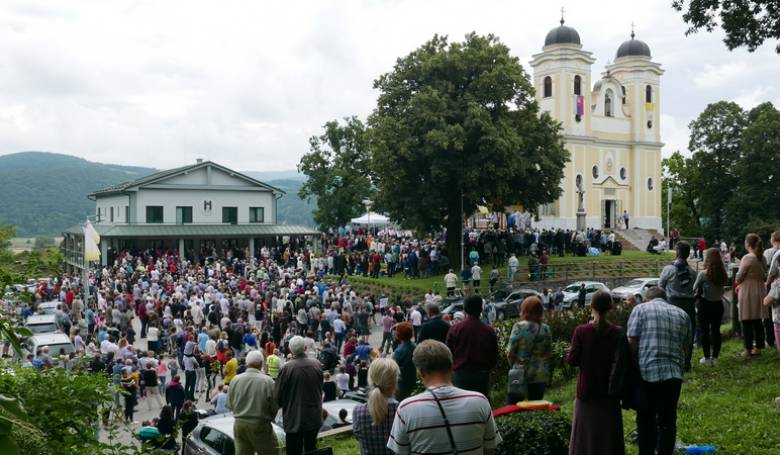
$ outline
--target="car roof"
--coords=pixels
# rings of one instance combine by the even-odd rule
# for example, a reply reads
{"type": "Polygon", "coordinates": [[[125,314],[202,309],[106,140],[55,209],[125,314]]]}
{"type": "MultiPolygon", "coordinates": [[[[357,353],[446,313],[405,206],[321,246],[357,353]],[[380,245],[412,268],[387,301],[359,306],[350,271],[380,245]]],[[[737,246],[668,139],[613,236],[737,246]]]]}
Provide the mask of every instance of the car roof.
{"type": "Polygon", "coordinates": [[[585,284],[586,286],[595,284],[596,285],[602,285],[606,286],[605,284],[601,282],[591,281],[579,281],[572,283],[565,287],[569,287],[573,285],[578,285],[585,284]]]}
{"type": "Polygon", "coordinates": [[[233,425],[235,420],[232,413],[228,413],[211,416],[200,420],[201,424],[217,430],[228,435],[232,438],[233,436],[233,425]]]}
{"type": "Polygon", "coordinates": [[[48,323],[56,321],[56,315],[50,314],[41,314],[39,315],[31,315],[26,319],[26,324],[37,323],[48,323]]]}
{"type": "Polygon", "coordinates": [[[35,342],[36,345],[51,345],[71,343],[70,338],[66,335],[62,333],[46,333],[44,334],[36,334],[30,338],[35,342]]]}

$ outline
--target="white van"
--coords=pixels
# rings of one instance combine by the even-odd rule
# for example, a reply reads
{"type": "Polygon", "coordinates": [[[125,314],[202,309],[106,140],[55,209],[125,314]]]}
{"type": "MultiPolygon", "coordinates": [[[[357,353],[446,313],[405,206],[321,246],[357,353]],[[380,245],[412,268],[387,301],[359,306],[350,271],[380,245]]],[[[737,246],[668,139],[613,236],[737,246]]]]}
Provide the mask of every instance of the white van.
{"type": "Polygon", "coordinates": [[[65,302],[55,301],[51,301],[49,302],[43,302],[38,304],[36,312],[38,314],[48,314],[55,315],[58,305],[66,306],[65,302]]]}
{"type": "Polygon", "coordinates": [[[62,333],[47,333],[45,334],[37,334],[26,339],[24,343],[25,353],[35,355],[38,349],[48,345],[49,349],[49,355],[53,357],[59,356],[62,349],[65,355],[75,352],[75,348],[69,337],[62,333]]]}

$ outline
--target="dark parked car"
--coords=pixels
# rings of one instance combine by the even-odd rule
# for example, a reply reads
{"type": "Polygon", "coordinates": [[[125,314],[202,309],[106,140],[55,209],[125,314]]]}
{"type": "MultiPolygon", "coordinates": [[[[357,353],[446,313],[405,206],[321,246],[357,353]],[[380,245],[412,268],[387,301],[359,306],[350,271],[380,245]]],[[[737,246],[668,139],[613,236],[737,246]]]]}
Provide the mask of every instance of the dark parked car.
{"type": "Polygon", "coordinates": [[[520,306],[525,298],[532,296],[538,296],[541,298],[542,294],[535,290],[531,289],[515,289],[508,293],[499,291],[494,296],[494,303],[496,310],[496,319],[501,320],[520,317],[520,306]]]}

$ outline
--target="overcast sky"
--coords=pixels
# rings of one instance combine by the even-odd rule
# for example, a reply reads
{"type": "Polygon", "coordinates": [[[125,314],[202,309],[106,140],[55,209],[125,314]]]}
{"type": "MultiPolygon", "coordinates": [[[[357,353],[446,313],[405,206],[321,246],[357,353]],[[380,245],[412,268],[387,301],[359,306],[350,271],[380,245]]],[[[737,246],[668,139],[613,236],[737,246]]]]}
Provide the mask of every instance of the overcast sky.
{"type": "Polygon", "coordinates": [[[566,8],[566,23],[579,31],[585,49],[593,52],[598,61],[593,66],[594,82],[636,22],[636,36],[649,44],[654,58],[666,71],[661,83],[662,131],[666,154],[687,147],[687,125],[711,102],[727,98],[749,108],[765,100],[780,103],[780,61],[771,42],[753,54],[743,50],[728,52],[717,33],[685,37],[683,20],[670,6],[672,0],[526,1],[393,1],[389,0],[353,1],[156,1],[80,0],[58,1],[6,0],[0,3],[0,154],[31,150],[67,153],[94,161],[168,168],[207,158],[237,169],[263,171],[293,169],[308,146],[307,137],[318,133],[324,121],[355,114],[364,119],[374,107],[376,96],[371,84],[378,75],[391,69],[395,61],[438,33],[460,40],[468,32],[497,34],[529,71],[530,56],[540,51],[547,31],[558,24],[561,2],[566,8]]]}

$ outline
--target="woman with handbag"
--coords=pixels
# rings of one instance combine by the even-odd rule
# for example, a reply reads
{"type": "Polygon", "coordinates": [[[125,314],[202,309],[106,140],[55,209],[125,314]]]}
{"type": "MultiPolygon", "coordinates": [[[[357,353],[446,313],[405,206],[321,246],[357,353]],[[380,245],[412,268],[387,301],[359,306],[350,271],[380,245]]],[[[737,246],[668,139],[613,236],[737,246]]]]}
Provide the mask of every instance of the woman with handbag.
{"type": "Polygon", "coordinates": [[[621,455],[625,453],[620,399],[623,387],[623,373],[629,357],[625,332],[620,327],[610,324],[606,319],[606,315],[613,305],[610,294],[604,291],[598,291],[593,295],[591,305],[592,321],[578,326],[575,330],[567,360],[570,365],[579,367],[574,414],[569,450],[569,455],[621,455]]]}
{"type": "Polygon", "coordinates": [[[699,272],[694,284],[694,291],[696,296],[698,321],[701,329],[701,343],[704,355],[700,360],[700,364],[710,366],[717,364],[722,342],[720,327],[724,310],[722,299],[727,278],[727,274],[720,256],[720,251],[716,248],[710,248],[705,251],[703,270],[699,272]]]}
{"type": "Polygon", "coordinates": [[[541,300],[534,295],[525,299],[521,305],[520,314],[521,320],[513,325],[507,349],[507,358],[510,365],[507,398],[508,404],[515,404],[519,401],[526,400],[542,400],[549,377],[549,361],[552,351],[552,338],[549,326],[542,322],[544,310],[541,300]]]}

